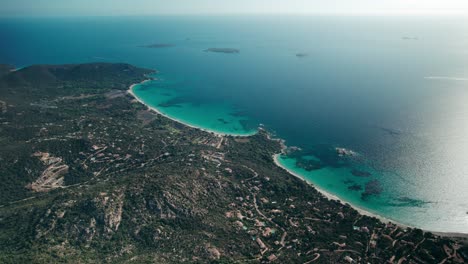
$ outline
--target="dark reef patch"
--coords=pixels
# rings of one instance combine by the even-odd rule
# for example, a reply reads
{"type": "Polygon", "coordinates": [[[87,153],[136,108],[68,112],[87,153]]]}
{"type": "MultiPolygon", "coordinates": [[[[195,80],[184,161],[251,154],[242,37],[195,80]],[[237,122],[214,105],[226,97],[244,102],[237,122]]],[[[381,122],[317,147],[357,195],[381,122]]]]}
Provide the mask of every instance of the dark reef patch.
{"type": "Polygon", "coordinates": [[[402,134],[402,131],[400,130],[390,128],[380,127],[379,127],[382,131],[387,133],[388,134],[392,136],[398,136],[402,134]]]}
{"type": "Polygon", "coordinates": [[[367,200],[372,196],[377,196],[381,194],[383,190],[383,189],[379,181],[377,180],[372,180],[368,182],[367,182],[365,186],[365,190],[361,195],[361,199],[363,200],[367,200]]]}
{"type": "Polygon", "coordinates": [[[353,184],[356,182],[350,179],[347,179],[342,182],[347,185],[352,184],[353,184]]]}
{"type": "Polygon", "coordinates": [[[351,172],[352,175],[358,177],[368,177],[372,176],[372,174],[368,172],[364,171],[356,170],[358,169],[353,169],[351,172]]]}
{"type": "Polygon", "coordinates": [[[302,168],[307,171],[317,170],[322,168],[323,167],[321,162],[317,160],[313,160],[305,159],[301,156],[300,156],[296,158],[296,166],[302,168]]]}
{"type": "Polygon", "coordinates": [[[218,120],[218,121],[224,124],[228,124],[231,123],[222,118],[220,118],[216,120],[218,120]]]}
{"type": "Polygon", "coordinates": [[[350,186],[349,185],[348,190],[356,191],[358,191],[362,190],[362,187],[361,186],[357,184],[354,184],[350,186]]]}
{"type": "Polygon", "coordinates": [[[239,117],[246,116],[247,114],[247,112],[245,111],[237,111],[233,113],[230,113],[231,116],[235,117],[239,117]]]}
{"type": "Polygon", "coordinates": [[[178,105],[180,104],[167,102],[165,103],[161,103],[157,105],[160,107],[166,107],[164,108],[173,107],[179,107],[179,108],[183,106],[178,105]]]}
{"type": "Polygon", "coordinates": [[[239,120],[240,125],[241,125],[244,130],[248,130],[257,128],[256,125],[258,125],[249,120],[239,120]]]}
{"type": "Polygon", "coordinates": [[[401,197],[397,199],[396,198],[395,202],[389,204],[392,206],[399,207],[420,207],[426,204],[431,203],[429,202],[417,199],[415,199],[407,197],[401,197]]]}

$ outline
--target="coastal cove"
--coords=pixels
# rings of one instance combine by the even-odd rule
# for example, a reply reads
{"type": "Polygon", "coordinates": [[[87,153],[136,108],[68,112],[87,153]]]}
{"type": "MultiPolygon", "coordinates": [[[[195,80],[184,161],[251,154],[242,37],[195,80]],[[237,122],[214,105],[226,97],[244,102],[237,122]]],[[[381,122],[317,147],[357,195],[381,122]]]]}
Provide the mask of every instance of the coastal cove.
{"type": "MultiPolygon", "coordinates": [[[[275,165],[283,169],[289,174],[302,180],[307,184],[309,184],[329,200],[334,200],[339,201],[344,204],[348,204],[361,214],[376,218],[385,223],[390,222],[394,223],[403,228],[421,228],[417,226],[403,223],[404,220],[392,219],[388,216],[380,214],[365,207],[367,204],[360,203],[359,199],[355,199],[351,196],[341,198],[339,194],[334,194],[332,190],[323,189],[323,186],[316,182],[313,177],[307,177],[307,172],[290,162],[294,159],[288,157],[286,153],[288,147],[284,143],[285,140],[274,138],[269,134],[268,139],[281,142],[283,149],[282,153],[275,154],[272,158],[275,165]]],[[[143,85],[151,85],[151,82],[158,79],[152,78],[154,79],[148,79],[140,83],[131,85],[127,92],[139,102],[152,111],[171,120],[191,128],[197,129],[221,137],[229,136],[234,137],[249,137],[257,133],[242,134],[225,133],[205,127],[200,127],[183,121],[175,116],[171,116],[161,111],[158,107],[148,103],[137,95],[134,90],[139,88],[143,85]]],[[[432,232],[442,236],[447,236],[464,238],[468,237],[468,233],[460,232],[449,232],[438,230],[425,229],[425,231],[432,232]]],[[[330,177],[330,175],[325,174],[325,175],[330,177]]]]}
{"type": "Polygon", "coordinates": [[[212,133],[218,136],[226,136],[228,135],[240,137],[244,137],[253,135],[257,133],[257,129],[247,129],[241,124],[245,120],[231,112],[229,106],[221,105],[217,105],[211,108],[194,106],[189,103],[168,105],[168,102],[175,98],[163,88],[156,86],[155,90],[154,84],[158,82],[158,79],[148,79],[141,83],[132,85],[127,92],[140,102],[155,112],[172,120],[190,127],[199,129],[206,132],[212,133]],[[166,106],[161,105],[166,104],[166,106]]]}
{"type": "MultiPolygon", "coordinates": [[[[307,184],[309,184],[318,191],[329,200],[336,200],[341,202],[341,203],[350,205],[353,209],[357,210],[360,214],[365,215],[370,217],[374,217],[385,223],[391,222],[403,228],[417,228],[419,227],[409,224],[403,224],[401,220],[391,219],[387,216],[380,215],[378,212],[374,212],[367,208],[363,209],[362,205],[358,207],[359,201],[355,201],[353,202],[342,198],[326,190],[321,188],[311,179],[306,177],[304,172],[296,172],[292,170],[294,169],[298,170],[299,169],[295,166],[288,165],[284,160],[287,160],[287,156],[283,156],[284,152],[273,156],[273,158],[275,165],[283,169],[289,173],[289,174],[302,180],[307,184]]],[[[424,231],[433,233],[442,236],[456,237],[464,239],[468,238],[468,232],[450,232],[440,231],[428,229],[424,229],[424,231]]]]}
{"type": "MultiPolygon", "coordinates": [[[[131,85],[127,92],[133,97],[140,103],[146,106],[149,110],[153,111],[158,114],[171,120],[191,128],[197,129],[205,132],[213,134],[219,137],[231,136],[234,137],[249,137],[255,134],[238,134],[224,133],[217,131],[204,127],[199,127],[181,120],[176,117],[166,114],[156,107],[147,103],[141,98],[136,94],[134,90],[137,89],[143,85],[148,84],[156,79],[147,79],[140,83],[131,85]]],[[[285,153],[279,153],[281,154],[276,154],[272,157],[275,165],[287,171],[291,175],[305,181],[308,184],[312,185],[316,189],[329,200],[335,200],[342,201],[339,197],[327,191],[320,188],[312,182],[307,180],[304,176],[296,172],[291,171],[285,164],[281,162],[282,156],[285,153]]],[[[357,210],[361,214],[377,218],[384,222],[393,221],[374,213],[370,212],[358,207],[351,204],[353,208],[357,210]]],[[[282,139],[278,139],[272,138],[269,134],[268,139],[273,140],[284,142],[282,139]]],[[[409,226],[398,223],[397,224],[403,227],[407,227],[409,226]]],[[[285,149],[287,148],[284,144],[283,147],[285,149]]]]}

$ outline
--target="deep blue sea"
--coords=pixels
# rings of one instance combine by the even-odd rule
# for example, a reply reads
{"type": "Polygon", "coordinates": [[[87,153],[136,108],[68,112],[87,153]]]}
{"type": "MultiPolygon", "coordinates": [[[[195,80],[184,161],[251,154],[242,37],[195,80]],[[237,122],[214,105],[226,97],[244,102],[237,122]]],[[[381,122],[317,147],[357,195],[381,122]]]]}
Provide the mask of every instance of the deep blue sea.
{"type": "Polygon", "coordinates": [[[163,112],[188,123],[220,132],[243,134],[252,132],[261,124],[287,142],[287,146],[298,146],[303,150],[280,158],[282,164],[320,187],[357,206],[402,223],[435,231],[468,232],[468,19],[460,17],[431,17],[259,16],[222,16],[201,17],[166,16],[158,17],[16,18],[0,19],[0,63],[8,63],[23,67],[33,64],[51,64],[93,62],[125,62],[158,70],[157,80],[136,89],[137,95],[163,112]],[[241,52],[234,54],[204,52],[209,48],[234,48],[241,52]],[[338,146],[357,152],[355,157],[340,157],[335,150],[338,146]],[[172,44],[170,47],[146,48],[152,44],[172,44]],[[305,170],[301,164],[307,164],[310,170],[305,170]]]}

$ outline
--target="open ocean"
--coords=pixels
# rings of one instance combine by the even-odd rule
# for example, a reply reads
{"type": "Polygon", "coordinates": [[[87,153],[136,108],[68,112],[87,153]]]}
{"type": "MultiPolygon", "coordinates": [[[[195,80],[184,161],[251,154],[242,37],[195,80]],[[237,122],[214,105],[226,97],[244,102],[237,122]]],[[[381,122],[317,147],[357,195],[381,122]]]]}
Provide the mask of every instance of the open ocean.
{"type": "Polygon", "coordinates": [[[223,133],[246,134],[254,132],[260,124],[277,136],[286,140],[288,146],[299,146],[302,150],[280,158],[281,164],[322,188],[357,206],[401,223],[434,231],[468,233],[468,19],[460,17],[390,17],[222,16],[200,17],[165,16],[161,17],[107,17],[24,19],[16,18],[0,19],[0,62],[22,67],[34,64],[53,64],[95,62],[123,62],[158,70],[157,80],[136,87],[135,92],[141,99],[168,115],[193,125],[223,133]],[[204,52],[209,48],[233,48],[241,51],[235,54],[204,52]],[[352,157],[341,157],[335,152],[335,147],[342,147],[358,153],[352,157]],[[159,43],[156,48],[142,47],[159,43]]]}

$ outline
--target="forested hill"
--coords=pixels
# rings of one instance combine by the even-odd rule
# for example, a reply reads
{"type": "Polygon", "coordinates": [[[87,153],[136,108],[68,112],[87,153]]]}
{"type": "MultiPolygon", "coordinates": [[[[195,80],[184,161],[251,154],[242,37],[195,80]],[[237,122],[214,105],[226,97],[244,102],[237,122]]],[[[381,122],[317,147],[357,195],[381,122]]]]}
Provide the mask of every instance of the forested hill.
{"type": "Polygon", "coordinates": [[[96,63],[77,65],[37,65],[13,71],[12,66],[0,66],[0,263],[218,263],[464,263],[468,253],[461,240],[440,237],[415,229],[406,229],[362,215],[347,205],[326,199],[311,186],[275,166],[271,157],[281,150],[280,142],[269,139],[264,130],[248,138],[222,137],[181,125],[150,111],[127,93],[129,85],[148,79],[154,71],[123,64],[96,63]]]}
{"type": "Polygon", "coordinates": [[[40,99],[40,98],[64,96],[83,93],[94,93],[98,91],[114,89],[122,90],[126,90],[131,84],[141,80],[142,76],[154,72],[153,70],[141,69],[128,64],[94,63],[89,64],[53,65],[34,65],[16,70],[12,70],[11,66],[5,65],[0,65],[0,88],[5,96],[18,96],[18,99],[25,99],[24,96],[34,96],[28,100],[40,99]]]}

